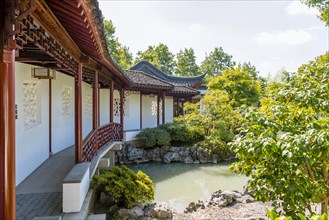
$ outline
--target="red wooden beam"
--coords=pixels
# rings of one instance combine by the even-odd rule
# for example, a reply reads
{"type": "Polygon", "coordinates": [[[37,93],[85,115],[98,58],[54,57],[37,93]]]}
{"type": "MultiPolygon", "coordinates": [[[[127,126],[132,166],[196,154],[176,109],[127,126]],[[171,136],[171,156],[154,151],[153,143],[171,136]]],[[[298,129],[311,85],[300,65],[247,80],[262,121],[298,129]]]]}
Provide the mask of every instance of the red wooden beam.
{"type": "Polygon", "coordinates": [[[0,79],[0,219],[16,219],[16,185],[15,181],[16,177],[15,172],[16,172],[15,163],[15,65],[15,41],[7,35],[12,31],[12,22],[15,17],[15,2],[10,0],[0,1],[0,79]]]}
{"type": "Polygon", "coordinates": [[[76,163],[81,163],[82,161],[82,66],[83,64],[79,62],[77,76],[75,82],[75,159],[76,163]]]}

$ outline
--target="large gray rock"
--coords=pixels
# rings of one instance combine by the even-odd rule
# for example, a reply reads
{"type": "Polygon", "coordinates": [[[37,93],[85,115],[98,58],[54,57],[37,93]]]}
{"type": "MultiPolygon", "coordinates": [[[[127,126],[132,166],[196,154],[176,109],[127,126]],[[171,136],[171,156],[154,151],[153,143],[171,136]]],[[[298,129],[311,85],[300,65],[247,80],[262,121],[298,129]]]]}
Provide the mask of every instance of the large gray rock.
{"type": "Polygon", "coordinates": [[[137,161],[139,160],[144,161],[145,159],[145,151],[142,149],[130,146],[129,146],[127,150],[127,160],[130,161],[137,161]]]}
{"type": "Polygon", "coordinates": [[[234,203],[243,196],[242,193],[241,193],[237,191],[232,191],[228,190],[224,191],[219,190],[219,191],[214,192],[211,196],[210,200],[208,204],[211,205],[215,205],[221,207],[225,207],[234,203]]]}
{"type": "Polygon", "coordinates": [[[157,148],[153,149],[146,151],[147,158],[150,160],[155,161],[162,161],[161,157],[160,156],[160,148],[157,148]]]}
{"type": "Polygon", "coordinates": [[[179,150],[179,154],[183,157],[187,157],[190,156],[190,148],[186,147],[181,147],[179,150]]]}
{"type": "Polygon", "coordinates": [[[186,156],[188,157],[184,157],[182,160],[182,162],[186,164],[190,164],[194,163],[193,158],[192,160],[191,156],[186,156]]]}
{"type": "Polygon", "coordinates": [[[157,202],[153,203],[145,208],[145,216],[158,219],[171,219],[173,218],[173,214],[172,209],[167,203],[163,202],[157,202]]]}
{"type": "Polygon", "coordinates": [[[170,152],[177,152],[178,153],[179,152],[181,148],[179,147],[171,146],[169,149],[170,152]]]}
{"type": "Polygon", "coordinates": [[[120,209],[118,212],[118,216],[123,219],[135,220],[139,219],[139,218],[144,216],[144,212],[142,208],[138,206],[136,206],[131,209],[120,209]]]}
{"type": "Polygon", "coordinates": [[[170,147],[168,146],[162,146],[160,149],[160,156],[162,156],[162,157],[168,152],[170,147]]]}
{"type": "Polygon", "coordinates": [[[218,155],[217,154],[213,154],[211,159],[211,163],[216,164],[218,163],[218,155]]]}
{"type": "Polygon", "coordinates": [[[170,152],[166,153],[163,157],[163,162],[166,163],[174,162],[178,162],[182,161],[182,159],[179,153],[177,152],[170,152]]]}
{"type": "Polygon", "coordinates": [[[196,150],[196,155],[197,159],[201,162],[199,163],[207,163],[208,161],[208,152],[203,149],[204,148],[198,147],[196,150]]]}

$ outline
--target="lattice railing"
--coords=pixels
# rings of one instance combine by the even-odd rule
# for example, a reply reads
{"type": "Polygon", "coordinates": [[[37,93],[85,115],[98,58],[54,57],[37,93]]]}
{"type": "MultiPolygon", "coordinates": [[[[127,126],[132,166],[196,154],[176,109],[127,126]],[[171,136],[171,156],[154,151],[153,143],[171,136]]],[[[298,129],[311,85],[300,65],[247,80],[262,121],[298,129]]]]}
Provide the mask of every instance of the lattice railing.
{"type": "Polygon", "coordinates": [[[84,162],[91,161],[93,157],[97,154],[98,150],[99,149],[106,145],[108,142],[113,141],[118,141],[122,140],[122,128],[121,124],[115,123],[110,123],[100,127],[96,130],[92,131],[85,139],[83,143],[83,160],[84,162]]]}
{"type": "Polygon", "coordinates": [[[96,155],[98,149],[97,142],[98,141],[97,138],[98,135],[96,134],[98,133],[97,130],[95,130],[90,133],[89,133],[83,142],[83,152],[82,159],[84,162],[91,161],[94,155],[96,155]]]}

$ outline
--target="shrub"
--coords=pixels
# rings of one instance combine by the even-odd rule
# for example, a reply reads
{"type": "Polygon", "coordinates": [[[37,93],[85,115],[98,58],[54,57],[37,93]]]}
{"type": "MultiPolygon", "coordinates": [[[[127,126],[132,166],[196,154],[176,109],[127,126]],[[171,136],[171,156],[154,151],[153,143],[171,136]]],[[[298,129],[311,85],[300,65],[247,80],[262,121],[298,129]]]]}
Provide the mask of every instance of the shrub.
{"type": "Polygon", "coordinates": [[[165,130],[170,134],[170,137],[172,141],[182,143],[193,143],[200,139],[199,135],[192,129],[187,126],[183,123],[174,122],[172,123],[168,123],[163,125],[159,125],[158,128],[165,130]]]}
{"type": "Polygon", "coordinates": [[[143,129],[140,134],[137,135],[137,136],[142,144],[144,146],[148,147],[161,146],[170,145],[171,137],[170,139],[170,134],[165,130],[158,128],[145,128],[147,129],[143,129]]]}
{"type": "Polygon", "coordinates": [[[152,180],[144,173],[142,171],[138,171],[136,175],[131,169],[130,169],[125,166],[121,167],[115,166],[110,170],[104,171],[98,175],[94,176],[91,182],[91,188],[95,189],[96,194],[99,198],[100,193],[103,192],[114,198],[117,206],[121,207],[130,208],[138,204],[147,205],[153,200],[154,196],[154,189],[152,180]]]}

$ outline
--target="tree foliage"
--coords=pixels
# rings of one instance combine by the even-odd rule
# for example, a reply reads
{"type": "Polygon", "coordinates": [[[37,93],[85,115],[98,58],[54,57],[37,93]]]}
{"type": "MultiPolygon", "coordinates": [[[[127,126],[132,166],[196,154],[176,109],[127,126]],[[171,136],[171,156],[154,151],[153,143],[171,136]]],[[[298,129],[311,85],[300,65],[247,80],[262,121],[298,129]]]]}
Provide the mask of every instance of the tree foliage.
{"type": "Polygon", "coordinates": [[[221,75],[216,77],[209,81],[208,86],[212,90],[216,89],[224,91],[228,94],[230,100],[230,104],[234,107],[238,107],[244,104],[249,106],[258,103],[261,89],[261,82],[246,70],[241,69],[241,67],[237,67],[236,69],[228,69],[223,71],[221,75]]]}
{"type": "Polygon", "coordinates": [[[255,195],[257,199],[265,201],[272,200],[275,208],[282,208],[286,214],[298,219],[297,213],[304,213],[307,208],[312,214],[311,203],[322,203],[322,214],[327,212],[329,196],[329,83],[329,52],[306,65],[301,66],[297,73],[286,75],[284,83],[265,98],[261,100],[261,105],[259,109],[251,107],[244,110],[244,118],[239,137],[234,141],[232,145],[240,161],[231,166],[236,171],[245,173],[252,178],[248,184],[250,189],[256,190],[255,195]]]}
{"type": "Polygon", "coordinates": [[[164,44],[161,43],[156,46],[149,46],[147,50],[143,51],[139,51],[137,52],[137,56],[134,62],[134,63],[138,63],[140,61],[145,60],[157,67],[164,72],[171,75],[174,73],[175,69],[175,65],[174,54],[170,52],[168,46],[164,44]]]}
{"type": "Polygon", "coordinates": [[[310,7],[313,7],[318,9],[320,13],[319,18],[323,21],[325,22],[326,26],[329,26],[329,0],[303,0],[301,1],[310,7]]]}
{"type": "Polygon", "coordinates": [[[176,56],[177,59],[175,73],[180,76],[195,76],[200,74],[200,71],[198,66],[196,63],[196,58],[194,52],[195,51],[191,48],[187,49],[186,47],[184,50],[180,50],[178,54],[176,56]]]}
{"type": "Polygon", "coordinates": [[[214,77],[220,75],[222,70],[228,69],[233,67],[234,65],[235,67],[235,61],[232,60],[232,56],[228,54],[224,51],[222,47],[216,47],[213,51],[209,53],[209,55],[206,54],[205,60],[202,62],[200,68],[202,73],[207,73],[207,77],[214,77]]]}
{"type": "Polygon", "coordinates": [[[115,28],[112,21],[108,21],[104,19],[104,21],[103,19],[105,35],[106,39],[108,48],[115,60],[122,68],[127,69],[132,65],[133,58],[132,53],[129,52],[129,48],[127,46],[123,46],[115,35],[115,28]]]}

